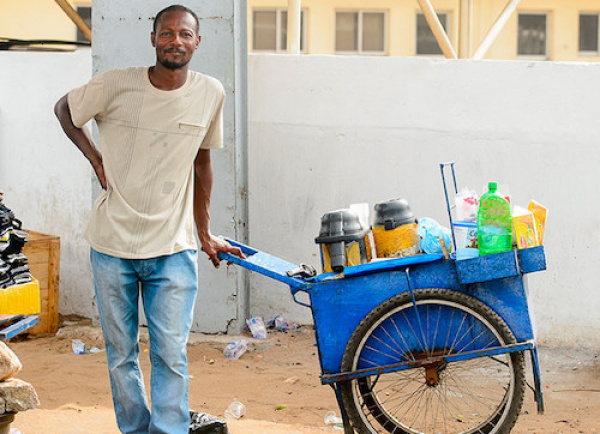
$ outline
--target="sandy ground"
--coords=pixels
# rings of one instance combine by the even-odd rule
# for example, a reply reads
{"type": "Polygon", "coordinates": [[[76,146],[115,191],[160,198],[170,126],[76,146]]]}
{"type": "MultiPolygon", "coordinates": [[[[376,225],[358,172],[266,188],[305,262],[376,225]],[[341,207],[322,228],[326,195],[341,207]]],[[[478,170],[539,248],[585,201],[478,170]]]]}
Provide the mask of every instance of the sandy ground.
{"type": "MultiPolygon", "coordinates": [[[[332,388],[320,385],[320,371],[313,332],[307,327],[297,331],[270,333],[267,340],[257,341],[244,335],[251,343],[250,350],[238,360],[227,360],[221,352],[233,336],[209,336],[193,334],[188,348],[190,380],[190,408],[222,417],[224,411],[232,401],[239,400],[247,406],[246,416],[239,420],[228,420],[228,428],[232,434],[281,433],[303,433],[344,432],[324,425],[324,416],[329,409],[339,413],[332,388]],[[287,406],[278,411],[277,406],[287,406]]],[[[19,413],[12,425],[24,434],[43,433],[117,433],[108,381],[105,353],[74,355],[71,348],[71,339],[79,338],[89,346],[103,347],[100,329],[83,322],[76,322],[62,327],[55,337],[29,337],[8,343],[25,365],[19,378],[34,384],[42,405],[36,410],[19,413]]],[[[538,415],[532,392],[528,390],[522,413],[512,433],[544,434],[561,433],[600,433],[600,352],[541,348],[542,377],[546,407],[546,415],[538,415]]],[[[141,360],[147,386],[150,375],[147,337],[141,333],[141,360]]]]}

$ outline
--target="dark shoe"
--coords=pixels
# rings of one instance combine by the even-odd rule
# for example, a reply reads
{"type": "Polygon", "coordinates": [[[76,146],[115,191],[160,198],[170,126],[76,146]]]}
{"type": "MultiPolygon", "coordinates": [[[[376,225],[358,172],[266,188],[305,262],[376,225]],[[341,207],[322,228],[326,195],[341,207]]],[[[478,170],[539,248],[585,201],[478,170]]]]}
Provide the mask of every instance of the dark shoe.
{"type": "Polygon", "coordinates": [[[15,216],[13,212],[1,201],[0,202],[0,212],[2,212],[6,214],[11,220],[15,218],[15,216]]]}
{"type": "Polygon", "coordinates": [[[0,276],[2,276],[8,273],[11,267],[10,264],[7,263],[0,258],[0,276]]]}
{"type": "Polygon", "coordinates": [[[194,411],[190,411],[190,416],[191,420],[190,425],[189,434],[229,434],[225,420],[216,417],[206,413],[199,413],[194,411]]]}
{"type": "Polygon", "coordinates": [[[28,264],[28,260],[26,256],[24,254],[21,253],[17,254],[5,255],[5,257],[4,262],[10,266],[10,267],[15,268],[26,265],[28,264]]]}
{"type": "Polygon", "coordinates": [[[24,246],[27,241],[27,237],[28,235],[26,231],[16,229],[12,229],[10,236],[9,241],[8,247],[3,251],[3,256],[7,257],[9,255],[20,254],[24,246]]]}
{"type": "Polygon", "coordinates": [[[12,229],[11,219],[9,217],[5,212],[0,209],[0,240],[7,241],[8,239],[9,234],[12,229]]]}
{"type": "Polygon", "coordinates": [[[6,275],[0,276],[0,288],[4,289],[5,288],[14,284],[14,283],[9,273],[4,274],[6,275]]]}
{"type": "MultiPolygon", "coordinates": [[[[0,222],[2,221],[2,217],[1,216],[4,215],[8,220],[8,225],[16,229],[21,229],[22,227],[22,222],[18,219],[15,216],[15,215],[12,210],[11,210],[1,201],[0,200],[0,222]]],[[[1,222],[0,225],[1,227],[1,222]]]]}
{"type": "Polygon", "coordinates": [[[24,272],[16,275],[13,275],[12,279],[16,285],[24,284],[32,282],[32,278],[30,273],[28,272],[24,272]]]}

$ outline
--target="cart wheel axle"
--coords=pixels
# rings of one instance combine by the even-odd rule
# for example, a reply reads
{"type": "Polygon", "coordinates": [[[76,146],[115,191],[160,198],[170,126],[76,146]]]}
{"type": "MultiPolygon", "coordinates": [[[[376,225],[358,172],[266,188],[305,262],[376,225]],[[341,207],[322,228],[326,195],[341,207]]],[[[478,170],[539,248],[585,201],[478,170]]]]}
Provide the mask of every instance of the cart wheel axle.
{"type": "Polygon", "coordinates": [[[439,383],[439,379],[438,370],[439,364],[432,364],[434,365],[425,366],[425,374],[426,382],[427,386],[432,387],[436,387],[439,383]]]}

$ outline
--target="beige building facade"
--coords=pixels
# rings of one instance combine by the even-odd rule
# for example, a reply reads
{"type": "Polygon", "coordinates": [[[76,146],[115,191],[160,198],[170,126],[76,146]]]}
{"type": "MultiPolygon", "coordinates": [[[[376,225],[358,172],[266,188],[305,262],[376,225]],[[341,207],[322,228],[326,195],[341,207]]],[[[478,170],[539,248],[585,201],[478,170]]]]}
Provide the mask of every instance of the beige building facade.
{"type": "MultiPolygon", "coordinates": [[[[54,0],[0,0],[0,38],[28,40],[41,40],[86,41],[68,16],[54,0]]],[[[82,0],[77,2],[71,2],[70,5],[79,12],[86,22],[90,23],[92,0],[82,0]]]]}
{"type": "MultiPolygon", "coordinates": [[[[340,54],[402,56],[443,56],[416,0],[302,0],[301,51],[308,54],[340,54]]],[[[600,61],[599,30],[600,0],[521,0],[483,58],[490,59],[525,59],[571,61],[600,61]]],[[[248,0],[248,47],[250,52],[285,52],[287,7],[288,0],[248,0]]],[[[510,0],[471,0],[472,9],[468,55],[460,57],[472,57],[494,23],[508,4],[510,0]]],[[[431,0],[454,48],[458,52],[460,27],[460,0],[431,0]]]]}
{"type": "MultiPolygon", "coordinates": [[[[443,56],[416,0],[302,0],[301,52],[308,54],[372,55],[383,56],[443,56]]],[[[521,0],[483,58],[490,59],[526,59],[568,61],[600,61],[600,0],[521,0]]],[[[86,40],[54,0],[0,0],[0,38],[26,39],[86,40]]],[[[286,53],[287,14],[288,0],[248,0],[248,52],[286,53]]],[[[467,0],[472,6],[468,38],[459,57],[470,57],[474,54],[510,0],[467,0]]],[[[431,0],[453,47],[459,53],[461,26],[461,0],[431,0]]],[[[90,21],[92,0],[82,0],[71,3],[86,21],[90,21]]]]}

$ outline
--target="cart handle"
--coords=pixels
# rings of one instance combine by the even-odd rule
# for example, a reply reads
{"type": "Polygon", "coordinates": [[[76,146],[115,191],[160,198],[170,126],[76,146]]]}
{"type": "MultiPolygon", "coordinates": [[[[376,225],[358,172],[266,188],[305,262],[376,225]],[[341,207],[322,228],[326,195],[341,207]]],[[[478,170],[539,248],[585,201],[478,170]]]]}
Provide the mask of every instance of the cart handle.
{"type": "MultiPolygon", "coordinates": [[[[289,285],[293,296],[300,290],[307,291],[312,284],[311,282],[300,277],[295,271],[302,267],[253,248],[231,239],[220,236],[232,246],[239,247],[246,256],[246,258],[242,258],[232,254],[224,252],[218,253],[218,257],[223,260],[239,265],[249,270],[253,271],[289,285]]],[[[294,301],[305,306],[310,306],[298,301],[297,301],[294,296],[294,301]]]]}
{"type": "Polygon", "coordinates": [[[452,238],[453,246],[453,250],[456,251],[456,242],[453,222],[452,211],[455,206],[450,205],[450,200],[448,190],[446,178],[446,173],[445,168],[449,166],[451,170],[451,172],[455,196],[458,193],[454,166],[455,162],[448,162],[446,163],[440,163],[440,168],[443,184],[446,202],[450,225],[450,229],[452,238]]]}

